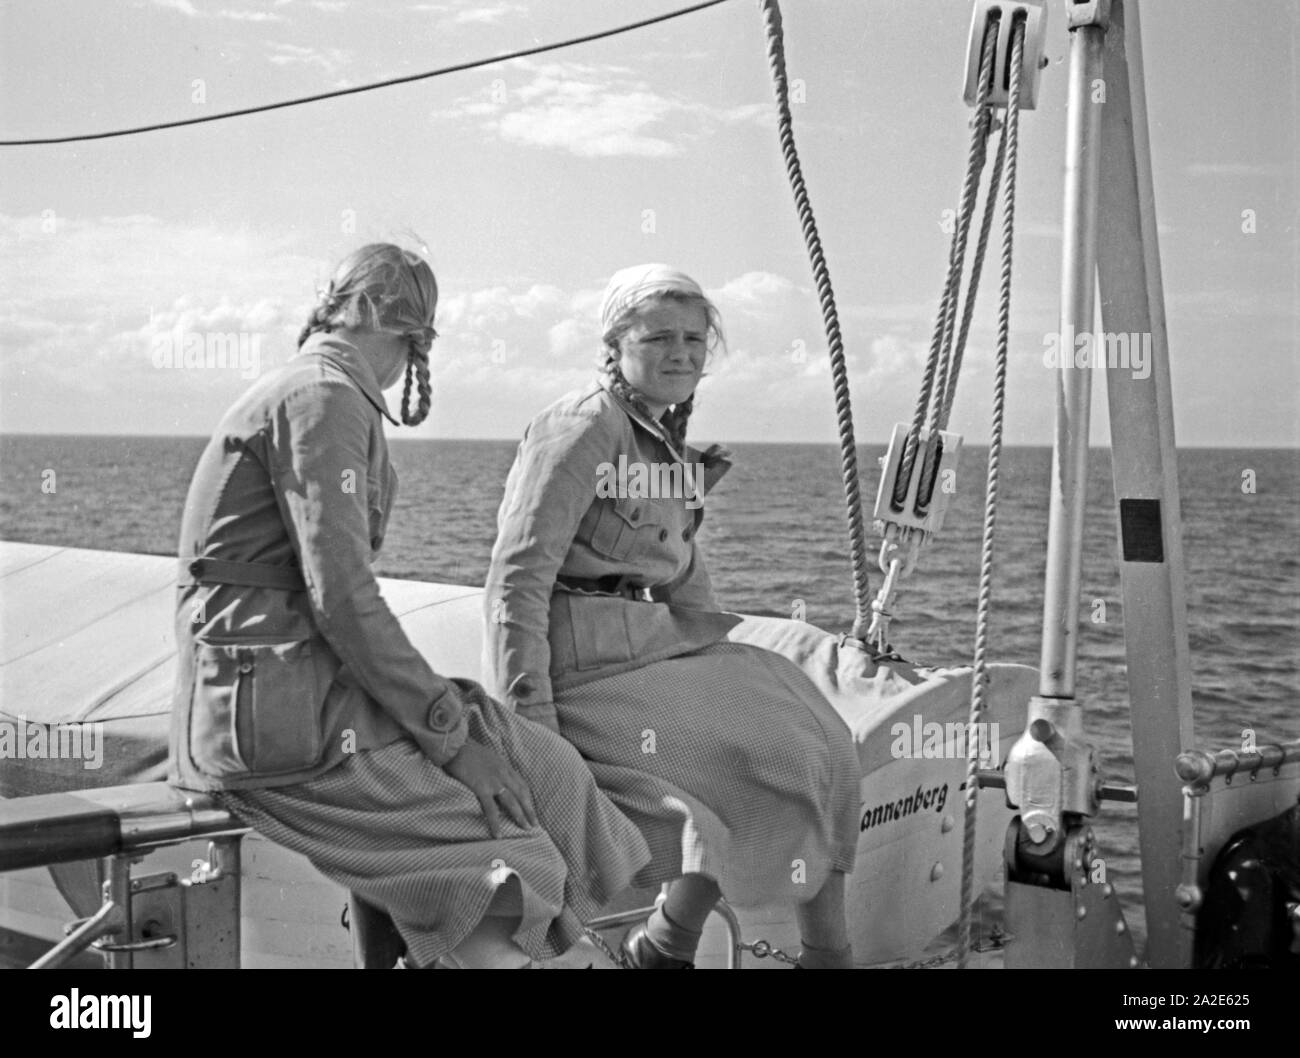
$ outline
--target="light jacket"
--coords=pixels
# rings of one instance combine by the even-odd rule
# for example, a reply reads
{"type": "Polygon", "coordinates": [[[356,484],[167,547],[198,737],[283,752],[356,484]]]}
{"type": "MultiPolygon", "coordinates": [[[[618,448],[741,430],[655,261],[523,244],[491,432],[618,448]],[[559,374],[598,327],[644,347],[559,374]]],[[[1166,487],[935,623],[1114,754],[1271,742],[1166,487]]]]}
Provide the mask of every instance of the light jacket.
{"type": "Polygon", "coordinates": [[[398,483],[389,458],[381,416],[392,420],[372,369],[354,345],[329,335],[316,334],[288,364],[261,377],[226,413],[200,459],[190,487],[182,523],[176,637],[180,662],[171,723],[170,778],[179,785],[198,789],[246,788],[302,782],[335,767],[349,754],[411,737],[435,765],[451,760],[466,738],[463,696],[475,686],[438,677],[415,649],[382,599],[370,564],[381,546],[398,483]],[[253,563],[251,573],[300,571],[304,591],[209,582],[212,563],[253,563]]]}
{"type": "Polygon", "coordinates": [[[740,619],[720,612],[695,535],[703,518],[702,497],[730,466],[724,460],[702,474],[699,451],[674,452],[659,426],[612,393],[602,380],[556,401],[529,424],[508,477],[498,519],[498,535],[485,588],[485,685],[496,696],[527,718],[554,723],[554,693],[580,684],[688,652],[722,639],[740,619]],[[607,577],[643,587],[648,598],[632,598],[564,584],[565,579],[589,582],[607,577]]]}

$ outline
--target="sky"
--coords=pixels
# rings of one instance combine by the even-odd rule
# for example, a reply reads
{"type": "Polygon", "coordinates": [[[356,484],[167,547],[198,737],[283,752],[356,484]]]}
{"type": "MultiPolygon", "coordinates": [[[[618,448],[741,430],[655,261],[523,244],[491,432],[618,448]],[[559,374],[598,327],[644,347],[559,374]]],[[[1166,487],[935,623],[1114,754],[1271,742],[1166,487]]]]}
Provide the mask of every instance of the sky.
{"type": "MultiPolygon", "coordinates": [[[[208,434],[251,378],[292,356],[297,332],[336,260],[366,241],[396,241],[427,252],[441,286],[430,420],[400,437],[516,439],[535,412],[595,374],[599,294],[613,270],[659,260],[691,272],[719,304],[728,337],[700,388],[691,435],[702,441],[834,441],[835,415],[818,303],[781,159],[758,4],[736,1],[608,40],[417,83],[228,121],[81,144],[0,148],[0,431],[47,433],[208,434]],[[162,367],[167,349],[194,335],[240,338],[244,357],[225,367],[162,367]]],[[[1141,18],[1178,443],[1184,447],[1300,445],[1300,241],[1298,5],[1279,1],[1143,0],[1141,18]]],[[[859,440],[878,443],[913,412],[948,252],[944,213],[958,204],[971,113],[962,100],[970,5],[952,0],[784,0],[796,140],[838,298],[859,440]]],[[[96,131],[218,112],[406,74],[574,36],[674,9],[680,0],[401,3],[355,0],[108,0],[5,6],[0,12],[0,139],[96,131]]],[[[1022,113],[1006,442],[1051,444],[1054,378],[1043,354],[1058,325],[1068,37],[1062,1],[1051,0],[1038,109],[1022,113]]],[[[951,425],[974,446],[988,442],[997,284],[984,284],[951,425]]],[[[1092,443],[1108,443],[1104,382],[1094,376],[1092,443]]]]}

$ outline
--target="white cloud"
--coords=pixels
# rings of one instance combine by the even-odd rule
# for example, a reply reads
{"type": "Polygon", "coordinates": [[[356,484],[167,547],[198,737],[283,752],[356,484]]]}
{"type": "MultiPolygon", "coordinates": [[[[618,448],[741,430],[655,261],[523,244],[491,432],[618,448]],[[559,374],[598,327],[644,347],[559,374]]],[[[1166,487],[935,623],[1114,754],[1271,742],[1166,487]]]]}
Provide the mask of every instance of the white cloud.
{"type": "Polygon", "coordinates": [[[713,296],[723,311],[730,305],[756,315],[771,316],[780,314],[787,309],[791,299],[801,297],[803,293],[790,279],[767,272],[753,271],[744,274],[728,282],[714,292],[713,296]]]}
{"type": "Polygon", "coordinates": [[[474,6],[458,10],[446,22],[452,25],[477,24],[497,24],[508,16],[527,13],[527,6],[520,3],[499,3],[483,6],[474,6]]]}
{"type": "Polygon", "coordinates": [[[582,350],[591,350],[595,359],[599,344],[599,327],[594,320],[575,317],[564,319],[550,327],[547,333],[548,343],[548,351],[552,357],[577,360],[582,350]]]}
{"type": "Polygon", "coordinates": [[[159,371],[150,357],[159,334],[256,334],[262,370],[289,357],[313,295],[313,285],[327,266],[295,252],[290,241],[279,236],[171,224],[154,217],[137,215],[90,219],[58,219],[50,232],[40,217],[0,217],[0,273],[6,275],[6,303],[0,314],[0,387],[5,394],[5,429],[108,432],[125,427],[142,432],[191,432],[207,429],[249,381],[238,371],[159,371]]]}
{"type": "Polygon", "coordinates": [[[522,84],[515,84],[507,77],[498,77],[482,93],[460,99],[452,110],[436,112],[435,117],[479,118],[483,129],[506,140],[539,148],[564,150],[581,157],[670,157],[683,151],[683,141],[707,132],[711,126],[745,124],[770,117],[770,108],[759,103],[720,107],[653,90],[625,67],[592,65],[573,62],[539,63],[520,59],[513,67],[531,76],[522,84]]]}
{"type": "Polygon", "coordinates": [[[898,376],[917,372],[922,369],[928,353],[928,344],[918,340],[908,340],[894,334],[888,334],[874,338],[871,343],[872,373],[881,376],[898,376]]]}
{"type": "Polygon", "coordinates": [[[678,153],[679,148],[666,139],[643,132],[645,128],[662,120],[671,108],[667,101],[650,93],[628,93],[575,100],[573,93],[565,93],[567,97],[502,115],[495,124],[496,131],[505,139],[531,146],[561,148],[583,157],[620,156],[666,157],[678,153]]]}
{"type": "MultiPolygon", "coordinates": [[[[296,240],[272,234],[176,224],[146,215],[60,221],[47,233],[40,217],[0,218],[0,272],[11,277],[0,313],[0,382],[7,430],[205,433],[249,383],[241,370],[160,370],[152,355],[167,335],[258,335],[261,371],[286,360],[329,263],[301,255],[296,240]]],[[[599,288],[569,288],[523,280],[469,289],[453,272],[438,275],[444,293],[436,322],[441,335],[433,350],[434,414],[414,436],[516,436],[543,406],[595,378],[599,356],[599,288]]],[[[753,271],[725,278],[710,291],[722,314],[729,346],[710,363],[698,406],[700,436],[715,439],[828,439],[834,425],[828,362],[815,290],[776,272],[753,271]]],[[[859,420],[872,429],[909,416],[927,344],[911,322],[911,307],[842,305],[846,353],[859,420]],[[908,322],[880,322],[893,315],[908,322]]]]}
{"type": "Polygon", "coordinates": [[[473,24],[494,25],[499,23],[509,16],[527,14],[528,8],[526,4],[517,2],[504,2],[481,4],[472,1],[460,4],[446,3],[416,3],[409,6],[408,10],[420,14],[431,14],[446,15],[436,23],[440,29],[473,24]]]}
{"type": "Polygon", "coordinates": [[[283,17],[273,12],[254,10],[223,9],[215,12],[215,17],[234,21],[257,22],[281,22],[286,21],[283,17]]]}
{"type": "Polygon", "coordinates": [[[154,6],[167,10],[171,10],[192,18],[204,18],[213,17],[226,20],[250,22],[280,22],[285,21],[281,15],[258,9],[235,9],[225,8],[214,11],[204,11],[195,7],[191,0],[152,0],[154,6]]]}
{"type": "Polygon", "coordinates": [[[271,43],[269,57],[273,64],[284,66],[296,65],[320,68],[326,75],[334,75],[351,61],[351,53],[346,50],[332,47],[316,48],[283,43],[271,43]]]}

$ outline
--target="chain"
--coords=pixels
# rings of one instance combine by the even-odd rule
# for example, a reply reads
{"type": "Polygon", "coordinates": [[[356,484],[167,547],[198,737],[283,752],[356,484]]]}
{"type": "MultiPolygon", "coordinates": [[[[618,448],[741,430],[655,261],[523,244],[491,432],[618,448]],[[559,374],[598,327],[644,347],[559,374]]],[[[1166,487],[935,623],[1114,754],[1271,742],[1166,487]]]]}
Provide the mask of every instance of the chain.
{"type": "MultiPolygon", "coordinates": [[[[798,964],[798,957],[792,956],[762,938],[752,943],[740,942],[738,948],[749,952],[757,959],[771,958],[793,966],[798,964]]],[[[626,960],[621,952],[616,953],[608,944],[600,933],[584,926],[583,931],[608,959],[621,969],[629,968],[626,960]]]]}
{"type": "MultiPolygon", "coordinates": [[[[956,961],[960,956],[960,951],[953,950],[948,952],[939,954],[923,960],[918,960],[913,962],[891,965],[888,969],[920,969],[933,968],[956,961]]],[[[1003,945],[999,942],[995,941],[985,946],[972,946],[969,951],[978,954],[1003,950],[1003,945]]]]}
{"type": "MultiPolygon", "coordinates": [[[[749,952],[756,959],[770,958],[791,966],[798,966],[798,958],[773,945],[764,938],[751,943],[742,941],[737,945],[741,950],[749,952]]],[[[921,960],[890,966],[889,969],[921,969],[937,967],[954,961],[959,958],[959,952],[954,950],[921,960]]],[[[620,970],[629,968],[623,955],[612,950],[601,934],[584,926],[584,933],[620,970]]],[[[988,945],[971,947],[971,951],[978,954],[1002,950],[1006,938],[995,929],[988,945]]]]}
{"type": "Polygon", "coordinates": [[[599,932],[584,926],[583,931],[586,935],[617,968],[624,969],[629,968],[625,959],[621,952],[617,953],[610,947],[599,932]]]}
{"type": "Polygon", "coordinates": [[[741,941],[737,947],[750,952],[758,959],[770,958],[794,966],[798,966],[798,957],[793,957],[764,939],[759,939],[751,944],[741,941]]]}
{"type": "MultiPolygon", "coordinates": [[[[960,944],[956,948],[924,959],[889,966],[890,969],[922,969],[938,967],[959,960],[963,957],[960,944]]],[[[987,943],[981,945],[973,944],[968,947],[967,952],[979,954],[1004,950],[1011,935],[1004,932],[1002,926],[994,923],[987,936],[987,943]]]]}

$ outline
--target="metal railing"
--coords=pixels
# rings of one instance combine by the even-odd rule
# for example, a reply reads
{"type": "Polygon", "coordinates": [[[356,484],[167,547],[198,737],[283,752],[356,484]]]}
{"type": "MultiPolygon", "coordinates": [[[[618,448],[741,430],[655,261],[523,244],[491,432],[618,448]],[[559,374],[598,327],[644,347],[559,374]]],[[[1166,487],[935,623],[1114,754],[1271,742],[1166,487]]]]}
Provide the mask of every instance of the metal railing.
{"type": "MultiPolygon", "coordinates": [[[[68,924],[66,937],[32,964],[33,970],[64,967],[88,948],[104,955],[110,968],[132,968],[135,954],[169,948],[180,942],[176,932],[149,931],[147,923],[137,938],[132,903],[146,882],[131,877],[130,864],[151,851],[204,838],[210,839],[208,858],[185,884],[223,881],[232,887],[234,948],[237,965],[241,838],[250,830],[208,795],[174,788],[160,782],[0,800],[0,872],[89,860],[104,861],[103,904],[94,914],[68,924]]],[[[722,900],[715,908],[727,931],[727,969],[738,969],[745,946],[736,912],[722,900]]],[[[590,932],[641,923],[658,904],[601,916],[585,924],[590,932]]]]}

